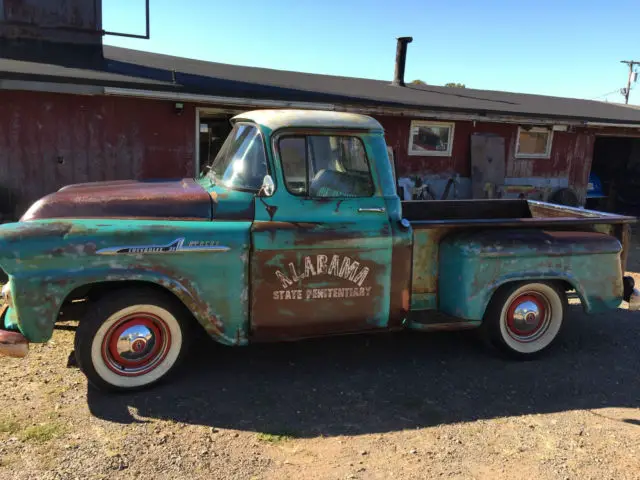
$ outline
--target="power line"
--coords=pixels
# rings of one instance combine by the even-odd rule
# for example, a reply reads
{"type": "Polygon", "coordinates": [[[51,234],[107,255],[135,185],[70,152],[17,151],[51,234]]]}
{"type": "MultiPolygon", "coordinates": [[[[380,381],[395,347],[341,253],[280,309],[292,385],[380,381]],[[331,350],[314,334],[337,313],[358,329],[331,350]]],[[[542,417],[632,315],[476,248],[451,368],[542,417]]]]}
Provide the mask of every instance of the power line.
{"type": "Polygon", "coordinates": [[[634,65],[640,65],[640,62],[632,60],[628,60],[630,61],[621,61],[621,63],[626,63],[629,67],[629,71],[627,85],[626,89],[624,89],[623,94],[625,98],[625,104],[628,104],[629,95],[631,87],[632,76],[634,75],[633,69],[634,65]]]}
{"type": "Polygon", "coordinates": [[[599,98],[605,97],[614,93],[620,93],[620,89],[616,89],[612,91],[598,96],[597,97],[593,97],[592,100],[601,99],[599,98]]]}

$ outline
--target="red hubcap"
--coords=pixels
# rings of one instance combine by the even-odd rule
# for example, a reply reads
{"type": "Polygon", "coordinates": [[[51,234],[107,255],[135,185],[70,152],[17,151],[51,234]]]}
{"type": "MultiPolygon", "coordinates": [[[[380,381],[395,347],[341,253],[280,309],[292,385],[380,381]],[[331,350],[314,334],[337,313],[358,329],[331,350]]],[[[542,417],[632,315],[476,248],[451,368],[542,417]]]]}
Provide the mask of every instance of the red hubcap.
{"type": "Polygon", "coordinates": [[[545,298],[538,294],[534,293],[526,293],[515,298],[510,304],[506,314],[506,324],[509,335],[517,341],[526,342],[534,340],[543,334],[549,322],[548,320],[549,308],[545,298]]]}
{"type": "Polygon", "coordinates": [[[120,375],[127,376],[138,376],[148,373],[159,365],[168,353],[171,342],[171,336],[169,328],[161,318],[149,313],[138,313],[133,315],[125,316],[114,323],[107,332],[103,340],[102,349],[103,360],[109,369],[120,375]]]}

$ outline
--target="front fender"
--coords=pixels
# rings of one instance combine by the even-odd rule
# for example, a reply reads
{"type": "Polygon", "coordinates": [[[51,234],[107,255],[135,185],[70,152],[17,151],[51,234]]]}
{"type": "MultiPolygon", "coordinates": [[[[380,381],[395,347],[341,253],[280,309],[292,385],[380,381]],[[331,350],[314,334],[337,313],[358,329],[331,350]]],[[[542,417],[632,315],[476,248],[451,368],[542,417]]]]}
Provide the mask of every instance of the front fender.
{"type": "Polygon", "coordinates": [[[210,304],[204,302],[197,288],[187,282],[178,280],[168,275],[153,271],[140,269],[103,268],[86,270],[78,272],[41,272],[32,276],[11,277],[9,284],[12,297],[13,309],[12,321],[30,342],[44,342],[50,340],[54,326],[64,302],[72,292],[78,288],[111,282],[124,282],[129,281],[144,282],[162,287],[176,296],[190,311],[207,332],[223,343],[236,344],[236,335],[229,335],[219,317],[210,304]]]}
{"type": "Polygon", "coordinates": [[[32,342],[43,342],[49,339],[63,303],[70,293],[78,288],[105,282],[137,281],[162,286],[181,300],[207,332],[224,344],[245,344],[248,325],[248,259],[250,222],[173,222],[108,220],[60,220],[27,222],[0,227],[0,264],[8,274],[13,313],[11,329],[16,327],[32,342]]]}

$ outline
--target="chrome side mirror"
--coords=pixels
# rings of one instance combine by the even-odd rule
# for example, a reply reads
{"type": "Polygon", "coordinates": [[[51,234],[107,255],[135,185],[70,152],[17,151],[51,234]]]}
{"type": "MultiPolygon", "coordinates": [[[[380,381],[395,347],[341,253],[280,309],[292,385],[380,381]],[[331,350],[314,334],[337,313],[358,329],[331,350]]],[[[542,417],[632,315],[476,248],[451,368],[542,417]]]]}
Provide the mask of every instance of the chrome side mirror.
{"type": "Polygon", "coordinates": [[[261,195],[269,197],[272,196],[275,190],[275,184],[271,176],[270,175],[266,175],[263,180],[263,183],[261,189],[261,195]]]}

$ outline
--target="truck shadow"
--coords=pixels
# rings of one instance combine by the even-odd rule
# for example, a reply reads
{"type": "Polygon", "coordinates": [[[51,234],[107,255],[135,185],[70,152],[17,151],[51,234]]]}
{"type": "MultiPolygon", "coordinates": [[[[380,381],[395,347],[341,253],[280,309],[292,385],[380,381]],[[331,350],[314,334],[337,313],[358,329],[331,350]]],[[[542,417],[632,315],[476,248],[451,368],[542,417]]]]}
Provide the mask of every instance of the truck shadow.
{"type": "Polygon", "coordinates": [[[205,426],[284,434],[300,437],[366,434],[507,416],[609,407],[640,407],[640,349],[637,342],[640,337],[640,314],[621,310],[588,318],[573,306],[565,338],[554,351],[537,360],[526,362],[508,361],[488,354],[468,332],[427,334],[411,333],[346,337],[282,344],[273,344],[234,349],[217,346],[208,341],[196,349],[179,374],[168,383],[154,389],[133,394],[106,395],[89,388],[87,396],[90,411],[99,418],[122,423],[142,421],[149,417],[205,426]],[[138,412],[138,420],[130,415],[131,406],[138,412]]]}

